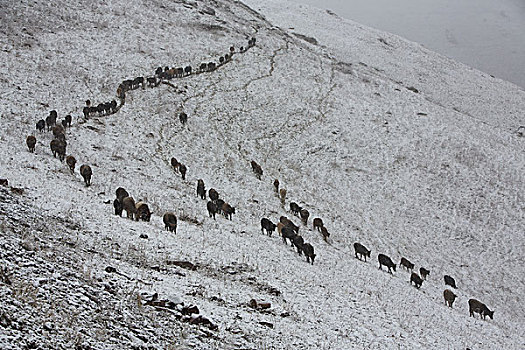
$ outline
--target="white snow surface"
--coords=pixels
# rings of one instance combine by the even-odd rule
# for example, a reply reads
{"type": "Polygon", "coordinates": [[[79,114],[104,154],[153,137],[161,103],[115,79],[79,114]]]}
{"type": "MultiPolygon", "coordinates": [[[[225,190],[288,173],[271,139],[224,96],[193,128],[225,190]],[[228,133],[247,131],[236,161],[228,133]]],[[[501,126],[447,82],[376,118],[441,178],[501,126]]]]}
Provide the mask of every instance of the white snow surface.
{"type": "MultiPolygon", "coordinates": [[[[19,200],[28,205],[27,224],[40,217],[52,228],[45,231],[30,226],[27,230],[40,241],[59,236],[76,243],[67,247],[74,270],[89,280],[119,284],[122,309],[132,310],[141,291],[194,304],[219,327],[211,336],[177,336],[150,340],[157,349],[525,349],[525,236],[525,139],[516,132],[525,122],[525,92],[518,87],[451,60],[394,35],[371,29],[325,11],[284,1],[139,1],[23,1],[1,7],[1,82],[0,178],[8,178],[10,186],[25,189],[19,200]],[[123,79],[152,75],[157,66],[183,66],[218,60],[233,44],[237,50],[254,35],[257,45],[213,72],[172,79],[169,84],[127,92],[125,105],[113,115],[82,119],[85,99],[98,103],[116,99],[115,90],[123,79]],[[277,223],[282,214],[300,223],[288,210],[292,200],[311,212],[308,226],[300,225],[300,234],[315,247],[316,261],[311,266],[275,233],[271,238],[260,233],[260,219],[264,216],[277,223]],[[67,130],[67,151],[79,161],[74,176],[50,151],[51,132],[37,133],[35,123],[57,109],[60,120],[72,113],[74,126],[67,130]],[[112,201],[119,186],[148,204],[154,213],[150,223],[113,216],[112,201]],[[377,253],[388,254],[397,264],[402,256],[432,272],[419,290],[409,284],[410,274],[398,266],[394,275],[378,270],[377,253]],[[202,179],[236,209],[232,222],[218,214],[216,221],[208,217],[206,202],[196,196],[196,179],[202,179]],[[494,311],[494,320],[469,317],[468,298],[477,298],[494,311]],[[444,273],[456,278],[458,297],[452,309],[443,304],[444,273]],[[172,210],[179,218],[177,234],[165,232],[161,215],[172,210]],[[355,258],[352,245],[357,240],[373,251],[367,263],[355,258]],[[310,224],[313,217],[322,218],[331,235],[326,243],[310,224]],[[86,188],[77,168],[88,163],[93,169],[92,185],[86,188]],[[189,168],[185,182],[169,165],[173,156],[189,168]],[[288,192],[284,208],[271,184],[276,177],[288,192]],[[271,309],[259,312],[247,306],[251,299],[271,302],[271,309]],[[180,259],[198,265],[195,270],[185,270],[166,263],[180,259]],[[31,134],[37,137],[36,153],[29,153],[24,139],[31,134]],[[256,160],[265,171],[260,181],[251,170],[250,161],[256,160]],[[75,224],[75,231],[52,224],[57,217],[75,224]],[[124,276],[104,273],[105,266],[115,266],[124,276]],[[177,115],[184,109],[189,122],[182,126],[177,115]]],[[[0,348],[21,349],[31,336],[36,342],[55,339],[54,348],[72,348],[73,341],[37,331],[45,321],[59,321],[44,313],[35,323],[18,330],[0,325],[0,348]]],[[[97,336],[77,334],[94,349],[140,348],[138,339],[102,329],[97,336]]],[[[11,287],[43,278],[10,259],[6,243],[1,250],[2,265],[19,272],[11,287]]],[[[20,214],[6,210],[0,213],[2,237],[27,241],[27,235],[9,229],[8,218],[20,214]]],[[[47,260],[60,243],[25,253],[28,259],[47,260]]],[[[140,311],[151,319],[162,312],[145,305],[140,311]]],[[[87,326],[71,322],[56,327],[75,329],[87,326]]],[[[203,326],[179,324],[190,333],[203,326]]],[[[26,309],[39,307],[20,299],[26,309]]],[[[159,321],[158,328],[171,326],[159,321]]]]}

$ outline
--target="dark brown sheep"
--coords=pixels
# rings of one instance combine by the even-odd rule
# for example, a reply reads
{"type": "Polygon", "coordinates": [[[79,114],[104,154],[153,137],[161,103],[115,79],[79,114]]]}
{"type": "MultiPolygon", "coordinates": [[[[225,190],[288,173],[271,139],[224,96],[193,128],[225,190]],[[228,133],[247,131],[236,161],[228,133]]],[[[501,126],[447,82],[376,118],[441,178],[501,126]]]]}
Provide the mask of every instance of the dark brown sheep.
{"type": "Polygon", "coordinates": [[[445,304],[452,308],[454,302],[457,296],[451,291],[451,290],[448,289],[444,290],[443,295],[445,300],[445,304]]]}
{"type": "Polygon", "coordinates": [[[35,151],[36,141],[36,137],[32,135],[28,135],[30,136],[27,136],[26,141],[27,147],[28,145],[29,152],[33,153],[35,151]]]}
{"type": "Polygon", "coordinates": [[[370,258],[371,251],[369,250],[363,245],[357,242],[355,244],[354,242],[355,257],[361,260],[361,257],[364,257],[365,263],[368,256],[370,258]],[[358,253],[361,256],[359,257],[358,258],[358,253]]]}
{"type": "Polygon", "coordinates": [[[124,188],[120,187],[118,189],[117,187],[115,194],[116,192],[116,197],[121,203],[123,199],[124,198],[129,196],[129,194],[124,188]]]}
{"type": "Polygon", "coordinates": [[[176,173],[177,171],[178,173],[180,164],[175,157],[172,157],[171,160],[171,165],[176,173]]]}
{"type": "Polygon", "coordinates": [[[287,190],[283,188],[282,187],[279,191],[280,199],[282,207],[283,206],[284,206],[287,193],[287,190]]]}
{"type": "Polygon", "coordinates": [[[56,124],[57,114],[57,112],[53,110],[53,111],[50,112],[50,114],[45,120],[47,128],[47,132],[48,131],[56,124]]]}
{"type": "Polygon", "coordinates": [[[259,180],[260,180],[262,175],[263,175],[263,171],[260,165],[256,162],[252,160],[251,162],[251,166],[253,171],[256,175],[259,180]]]}
{"type": "Polygon", "coordinates": [[[177,219],[174,213],[170,212],[168,212],[163,215],[163,221],[165,225],[165,229],[176,234],[177,224],[177,219]]]}
{"type": "Polygon", "coordinates": [[[303,209],[300,210],[300,216],[302,221],[304,225],[307,225],[308,217],[309,219],[310,214],[308,210],[303,208],[303,209]]]}
{"type": "Polygon", "coordinates": [[[307,262],[311,262],[312,266],[313,265],[316,255],[314,252],[314,248],[310,243],[307,243],[303,244],[303,249],[302,249],[306,257],[307,261],[307,262]]]}
{"type": "Polygon", "coordinates": [[[293,238],[292,244],[297,248],[297,251],[299,255],[302,255],[303,245],[304,247],[304,241],[303,237],[299,235],[295,235],[293,238]]]}
{"type": "Polygon", "coordinates": [[[278,179],[275,179],[273,183],[274,188],[276,193],[279,193],[279,186],[280,184],[278,179]]]}
{"type": "Polygon", "coordinates": [[[206,199],[206,193],[204,181],[201,179],[200,178],[197,182],[197,196],[198,196],[202,199],[206,199]]]}
{"type": "Polygon", "coordinates": [[[213,217],[214,221],[216,218],[215,216],[218,211],[216,204],[212,201],[208,201],[207,204],[207,208],[210,218],[213,217]]]}
{"type": "Polygon", "coordinates": [[[224,216],[230,220],[232,220],[232,214],[235,214],[235,208],[231,206],[228,203],[224,203],[221,208],[224,215],[224,216]]]}
{"type": "Polygon", "coordinates": [[[324,241],[328,241],[327,240],[330,235],[330,234],[324,225],[323,227],[322,225],[321,229],[321,233],[323,237],[324,241]]]}
{"type": "Polygon", "coordinates": [[[407,259],[403,257],[402,257],[399,265],[404,267],[408,270],[410,270],[412,271],[414,267],[414,264],[412,263],[407,259]]]}
{"type": "Polygon", "coordinates": [[[411,285],[413,282],[415,286],[418,290],[420,288],[423,282],[423,280],[416,272],[412,272],[410,280],[411,285]]]}
{"type": "Polygon", "coordinates": [[[179,117],[181,124],[185,125],[188,119],[188,117],[186,113],[183,112],[179,114],[179,117]]]}
{"type": "Polygon", "coordinates": [[[296,235],[296,234],[291,227],[285,225],[281,230],[282,239],[285,244],[286,244],[286,239],[288,239],[293,247],[293,241],[296,235]]]}
{"type": "Polygon", "coordinates": [[[180,164],[179,166],[179,170],[183,181],[184,180],[185,180],[187,169],[185,165],[184,164],[180,164]]]}
{"type": "Polygon", "coordinates": [[[83,164],[80,168],[80,173],[84,179],[86,186],[90,186],[91,183],[92,171],[91,167],[89,165],[83,164]]]}
{"type": "Polygon", "coordinates": [[[76,159],[72,156],[70,155],[66,157],[66,163],[68,166],[70,170],[71,174],[74,174],[75,164],[76,166],[76,159]]]}
{"type": "Polygon", "coordinates": [[[458,288],[456,286],[455,279],[448,275],[444,275],[444,279],[445,285],[448,285],[454,288],[458,288]]]}
{"type": "Polygon", "coordinates": [[[317,229],[320,233],[321,231],[321,229],[324,225],[322,219],[318,218],[314,218],[313,221],[313,229],[315,230],[317,229]]]}
{"type": "Polygon", "coordinates": [[[290,210],[294,215],[298,215],[301,209],[302,209],[297,203],[293,202],[292,202],[288,205],[290,206],[290,210]]]}
{"type": "Polygon", "coordinates": [[[378,257],[379,265],[379,269],[383,269],[382,268],[383,265],[387,267],[388,267],[388,272],[392,274],[393,274],[391,269],[394,269],[392,270],[396,271],[396,266],[389,257],[383,254],[379,254],[378,257]]]}
{"type": "Polygon", "coordinates": [[[122,199],[122,204],[123,208],[126,212],[127,213],[127,217],[133,220],[136,212],[136,206],[133,197],[129,196],[122,199]]]}
{"type": "Polygon", "coordinates": [[[468,301],[469,305],[469,310],[470,316],[474,317],[474,313],[479,313],[481,318],[485,319],[486,316],[489,316],[492,320],[494,311],[489,310],[487,306],[483,303],[475,299],[471,299],[468,301]]]}
{"type": "Polygon", "coordinates": [[[36,129],[41,132],[43,132],[45,128],[46,125],[45,120],[42,119],[40,120],[36,123],[36,129]]]}
{"type": "Polygon", "coordinates": [[[72,120],[72,116],[70,115],[66,115],[64,121],[65,119],[66,124],[70,127],[71,127],[72,120]]]}
{"type": "Polygon", "coordinates": [[[65,131],[63,126],[59,124],[55,124],[57,125],[53,126],[52,131],[54,138],[58,138],[58,135],[61,134],[65,134],[65,131]]]}
{"type": "Polygon", "coordinates": [[[276,225],[266,218],[262,218],[261,221],[261,231],[263,234],[265,229],[266,231],[266,232],[271,238],[272,233],[275,231],[276,225]]]}
{"type": "Polygon", "coordinates": [[[215,200],[219,199],[219,195],[217,191],[215,190],[216,189],[210,188],[208,192],[209,198],[213,201],[217,201],[215,200]]]}
{"type": "Polygon", "coordinates": [[[141,220],[144,221],[149,222],[151,217],[151,213],[149,207],[146,203],[140,201],[136,203],[135,221],[136,220],[137,221],[141,220]]]}
{"type": "Polygon", "coordinates": [[[63,161],[65,156],[66,150],[66,145],[65,141],[57,139],[53,139],[50,143],[50,147],[54,157],[58,156],[60,161],[63,161]]]}
{"type": "Polygon", "coordinates": [[[431,272],[423,267],[422,268],[421,266],[420,271],[421,276],[425,281],[427,277],[430,273],[431,272]]]}

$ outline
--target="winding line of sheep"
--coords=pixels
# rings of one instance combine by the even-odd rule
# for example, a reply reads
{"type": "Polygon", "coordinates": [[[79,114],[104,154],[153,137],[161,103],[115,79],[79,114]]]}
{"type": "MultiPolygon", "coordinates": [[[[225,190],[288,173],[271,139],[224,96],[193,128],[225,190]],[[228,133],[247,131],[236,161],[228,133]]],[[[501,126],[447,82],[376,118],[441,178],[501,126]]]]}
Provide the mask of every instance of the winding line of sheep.
{"type": "MultiPolygon", "coordinates": [[[[47,126],[47,131],[52,130],[53,138],[50,142],[50,146],[51,152],[55,158],[58,157],[61,162],[65,160],[67,165],[70,170],[71,174],[74,174],[75,167],[77,162],[74,156],[70,155],[66,156],[67,143],[65,131],[67,127],[71,127],[72,119],[71,115],[66,115],[59,125],[57,122],[58,114],[56,110],[51,110],[48,116],[44,119],[39,120],[36,124],[36,129],[41,133],[43,133],[47,126]]],[[[91,182],[92,171],[90,165],[85,164],[80,167],[80,173],[84,180],[86,186],[90,186],[91,182]]],[[[37,140],[34,135],[30,135],[25,139],[30,153],[34,153],[35,151],[37,140]]]]}
{"type": "MultiPolygon", "coordinates": [[[[184,68],[172,68],[166,67],[163,71],[161,67],[157,68],[153,77],[138,77],[132,80],[125,80],[117,87],[117,95],[120,100],[119,106],[116,101],[104,102],[94,106],[89,99],[85,101],[85,105],[82,110],[85,120],[94,117],[106,116],[118,112],[125,102],[125,92],[136,89],[140,87],[145,88],[145,82],[151,87],[157,86],[164,80],[169,80],[175,77],[180,77],[192,75],[192,69],[190,65],[184,68]]],[[[57,124],[58,114],[56,110],[52,110],[49,115],[44,119],[39,120],[36,124],[36,128],[41,134],[47,127],[47,131],[52,130],[54,138],[50,143],[51,151],[54,157],[58,157],[61,162],[65,159],[68,166],[73,175],[76,163],[76,159],[72,155],[66,156],[67,140],[66,142],[65,131],[66,127],[71,127],[72,117],[69,113],[61,122],[61,124],[57,124]]],[[[228,53],[219,58],[219,63],[209,62],[201,65],[199,69],[195,74],[213,71],[218,67],[230,61],[235,52],[235,48],[231,46],[228,53]]],[[[92,170],[89,165],[81,165],[80,172],[86,185],[88,187],[91,183],[92,170]]],[[[36,148],[37,140],[36,135],[29,135],[26,139],[26,144],[30,153],[34,153],[36,148]]],[[[180,173],[184,181],[187,168],[183,165],[172,164],[175,170],[180,173]]],[[[256,39],[253,37],[248,40],[248,46],[245,48],[241,46],[239,52],[243,53],[255,45],[256,39]]],[[[179,116],[182,124],[187,123],[187,116],[183,111],[179,116]]]]}
{"type": "MultiPolygon", "coordinates": [[[[191,65],[184,67],[157,67],[153,75],[145,78],[143,76],[125,80],[118,86],[116,93],[121,102],[121,106],[125,103],[126,91],[135,90],[141,87],[143,90],[146,86],[151,88],[156,87],[163,82],[167,82],[175,78],[180,78],[187,77],[193,74],[199,74],[207,72],[212,72],[223,65],[231,61],[233,56],[236,52],[235,47],[231,45],[229,52],[219,57],[218,62],[211,61],[201,63],[198,69],[194,70],[191,65]]],[[[256,39],[253,37],[248,40],[248,46],[246,47],[241,46],[238,52],[243,53],[255,45],[256,39]]]]}
{"type": "MultiPolygon", "coordinates": [[[[277,227],[279,233],[282,237],[284,244],[287,238],[293,247],[297,248],[298,253],[304,252],[308,262],[313,263],[315,256],[313,246],[304,242],[303,238],[298,234],[299,227],[290,220],[282,215],[277,226],[267,218],[261,218],[261,233],[265,231],[270,237],[277,227]]],[[[411,272],[410,279],[410,284],[419,289],[430,274],[430,270],[420,266],[419,273],[413,271],[415,265],[406,258],[402,256],[399,265],[411,272]]],[[[476,312],[484,319],[488,316],[492,319],[494,311],[489,309],[485,304],[475,299],[469,299],[469,314],[473,317],[476,312]]],[[[296,202],[290,202],[290,211],[295,215],[300,217],[306,227],[310,214],[308,210],[301,208],[296,202]]],[[[390,274],[396,271],[396,265],[389,256],[382,254],[378,254],[379,269],[385,266],[390,274]]],[[[370,258],[371,251],[357,241],[354,245],[355,257],[360,260],[370,258]]],[[[313,231],[317,230],[321,233],[325,242],[330,235],[321,218],[313,218],[313,231]]],[[[443,293],[445,304],[452,308],[457,295],[449,289],[445,289],[443,293]]],[[[278,178],[273,181],[274,190],[279,196],[283,207],[287,193],[285,189],[279,188],[280,184],[278,178]]],[[[260,181],[263,172],[262,167],[252,160],[251,163],[252,170],[260,181]]],[[[454,278],[448,275],[444,275],[444,284],[455,289],[457,288],[454,278]]]]}
{"type": "MultiPolygon", "coordinates": [[[[230,61],[235,53],[235,48],[231,46],[228,54],[219,57],[218,63],[214,62],[201,63],[198,69],[194,71],[191,66],[174,68],[166,67],[158,67],[152,77],[138,77],[132,80],[125,80],[117,87],[117,95],[120,100],[120,105],[114,100],[93,106],[88,99],[83,109],[84,118],[108,115],[118,112],[125,102],[126,92],[140,88],[155,87],[164,81],[212,71],[230,61]]],[[[303,237],[298,233],[299,227],[286,217],[281,215],[278,223],[274,224],[267,218],[261,218],[261,231],[271,237],[276,228],[287,246],[287,239],[292,247],[296,248],[299,255],[305,254],[307,263],[313,264],[316,256],[313,245],[304,241],[303,237]]],[[[58,115],[56,111],[52,110],[47,118],[39,120],[36,124],[36,129],[42,133],[47,126],[47,131],[52,131],[54,137],[50,144],[51,151],[54,157],[58,157],[61,162],[65,159],[71,173],[75,171],[76,159],[71,155],[66,156],[67,145],[65,131],[67,127],[71,127],[72,117],[68,113],[60,125],[56,123],[58,115]]],[[[123,187],[119,187],[116,191],[116,197],[113,202],[115,214],[119,216],[125,211],[128,218],[149,222],[152,214],[147,204],[141,201],[136,202],[123,187]]],[[[207,210],[210,218],[214,219],[217,213],[222,214],[230,220],[236,209],[220,198],[218,192],[211,187],[207,192],[210,199],[207,203],[207,210]]],[[[411,270],[410,283],[419,289],[431,272],[423,267],[419,269],[420,275],[413,271],[415,265],[403,256],[399,264],[407,270],[411,270]]],[[[470,299],[468,302],[470,317],[477,313],[484,319],[487,315],[493,320],[493,312],[486,305],[475,299],[470,299]]],[[[300,217],[305,226],[311,213],[294,202],[290,202],[290,211],[295,215],[300,217]]],[[[177,225],[177,218],[173,212],[166,212],[163,216],[163,220],[166,230],[176,233],[177,225]]],[[[396,266],[388,255],[378,254],[379,269],[385,266],[392,275],[396,270],[396,266]]],[[[355,257],[360,260],[370,258],[371,251],[357,241],[354,245],[355,257]]],[[[318,230],[326,242],[330,235],[321,218],[313,218],[313,231],[318,230]]],[[[91,184],[92,171],[89,165],[85,164],[80,167],[80,172],[87,187],[91,184]]],[[[185,181],[187,168],[172,157],[171,166],[185,181]]],[[[444,289],[443,296],[446,304],[451,308],[457,296],[449,289],[444,289]]],[[[279,181],[275,179],[273,185],[284,207],[287,191],[283,188],[279,188],[279,181]]],[[[203,179],[198,179],[197,184],[197,196],[204,200],[206,199],[206,191],[203,179]]],[[[26,143],[30,153],[34,153],[37,141],[35,135],[31,135],[26,138],[26,143]]],[[[253,171],[259,180],[263,177],[262,167],[254,161],[250,163],[253,171]]],[[[446,285],[456,288],[455,280],[451,276],[445,275],[444,280],[446,285]]],[[[255,38],[250,38],[247,48],[241,47],[239,52],[243,53],[255,45],[255,38]]],[[[187,122],[187,116],[183,111],[179,116],[182,125],[187,122]]]]}
{"type": "MultiPolygon", "coordinates": [[[[412,284],[418,289],[422,286],[423,281],[425,281],[430,274],[429,270],[423,267],[419,268],[420,275],[413,271],[415,265],[403,256],[400,261],[399,265],[404,267],[407,271],[411,271],[410,282],[412,284]]],[[[475,299],[469,299],[468,303],[470,316],[474,317],[474,313],[479,313],[484,320],[487,315],[492,319],[494,311],[489,309],[486,305],[475,299]]],[[[396,265],[391,258],[384,254],[378,254],[379,270],[383,266],[387,267],[389,273],[393,274],[391,270],[396,271],[396,265]]],[[[355,257],[359,259],[364,258],[366,263],[366,257],[370,257],[371,251],[357,241],[354,245],[355,257]]],[[[443,295],[446,304],[451,308],[457,296],[457,295],[449,289],[445,289],[443,295]]],[[[454,278],[448,275],[444,275],[444,284],[450,286],[455,289],[457,288],[454,278]]]]}

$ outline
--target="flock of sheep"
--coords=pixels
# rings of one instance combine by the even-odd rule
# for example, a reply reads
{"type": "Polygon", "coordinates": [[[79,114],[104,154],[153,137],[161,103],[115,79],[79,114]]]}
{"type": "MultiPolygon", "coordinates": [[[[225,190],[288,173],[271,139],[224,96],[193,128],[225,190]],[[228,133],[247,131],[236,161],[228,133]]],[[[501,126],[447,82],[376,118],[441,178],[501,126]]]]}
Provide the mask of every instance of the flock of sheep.
{"type": "MultiPolygon", "coordinates": [[[[218,63],[214,62],[202,63],[197,71],[193,71],[191,66],[175,68],[157,68],[154,75],[150,77],[138,77],[134,79],[125,80],[117,87],[117,95],[120,100],[120,106],[113,100],[93,107],[88,99],[83,110],[84,118],[107,115],[115,113],[120,109],[125,102],[126,92],[140,87],[145,88],[146,84],[150,87],[155,87],[164,81],[200,73],[213,71],[218,67],[230,61],[236,49],[232,46],[230,52],[220,57],[218,63]]],[[[73,175],[75,169],[76,159],[71,155],[66,156],[66,149],[67,145],[65,133],[66,128],[71,127],[72,117],[68,114],[58,125],[56,111],[52,110],[47,118],[38,121],[35,128],[42,133],[47,126],[47,131],[52,130],[53,136],[50,147],[54,157],[58,156],[60,161],[66,159],[66,163],[73,175]]],[[[298,255],[304,253],[307,262],[313,264],[316,256],[313,246],[305,241],[298,232],[299,228],[287,217],[281,216],[277,225],[267,218],[261,218],[261,232],[265,231],[270,237],[276,228],[285,244],[289,241],[292,247],[297,249],[298,255]]],[[[141,201],[136,202],[124,188],[120,187],[116,190],[116,197],[113,202],[115,215],[121,216],[124,210],[130,219],[141,220],[149,222],[152,214],[147,204],[141,201]]],[[[210,199],[207,203],[207,210],[210,217],[214,219],[216,214],[222,214],[231,220],[236,209],[220,198],[218,192],[211,187],[207,192],[210,199]]],[[[489,316],[492,320],[493,312],[486,305],[474,299],[469,299],[469,311],[471,316],[478,312],[482,318],[489,316]]],[[[419,289],[431,272],[421,266],[419,276],[415,271],[411,274],[410,283],[419,289]]],[[[290,202],[290,213],[300,217],[303,224],[307,225],[310,213],[295,202],[290,202]]],[[[172,212],[167,212],[162,215],[166,230],[176,233],[177,225],[177,216],[172,212]]],[[[388,272],[396,271],[396,267],[391,258],[383,254],[378,254],[379,270],[384,266],[388,268],[388,272]]],[[[313,218],[313,230],[318,230],[326,242],[330,235],[321,218],[313,218]]],[[[357,241],[354,245],[355,257],[359,259],[370,257],[371,251],[357,241]]],[[[80,172],[87,187],[91,184],[92,171],[90,165],[84,164],[80,167],[80,172]]],[[[170,162],[174,170],[185,180],[187,168],[173,157],[170,162]]],[[[443,295],[446,304],[451,308],[457,296],[449,289],[445,289],[443,295]]],[[[279,181],[275,179],[273,185],[284,207],[287,191],[283,188],[279,188],[279,181]]],[[[202,199],[206,199],[206,191],[203,179],[198,179],[197,184],[197,195],[202,199]]],[[[36,138],[33,134],[26,138],[26,143],[30,152],[35,152],[36,138]]],[[[263,171],[260,165],[252,161],[251,166],[258,179],[262,177],[263,171]]],[[[400,265],[413,272],[414,264],[402,256],[400,265]]],[[[444,275],[445,285],[456,288],[455,280],[450,276],[444,275]]],[[[247,48],[241,47],[239,51],[244,52],[255,45],[255,38],[250,38],[247,48]]],[[[178,115],[182,124],[187,123],[187,115],[183,111],[178,115]]]]}
{"type": "MultiPolygon", "coordinates": [[[[66,115],[59,125],[57,121],[58,114],[56,110],[52,110],[46,118],[39,120],[36,124],[36,129],[41,133],[43,133],[47,126],[47,131],[52,130],[53,138],[50,143],[51,152],[54,157],[58,157],[61,162],[63,162],[65,157],[66,163],[72,175],[74,172],[77,160],[71,155],[66,156],[67,141],[65,132],[67,127],[71,127],[72,119],[71,115],[66,115]]],[[[91,182],[92,171],[90,166],[86,164],[82,164],[79,170],[81,175],[84,179],[86,186],[89,186],[91,182]]],[[[34,153],[36,147],[37,139],[33,134],[26,137],[26,143],[30,152],[34,153]]]]}
{"type": "MultiPolygon", "coordinates": [[[[313,263],[315,256],[314,249],[309,243],[305,243],[303,239],[298,233],[299,227],[286,217],[281,216],[277,225],[266,218],[261,218],[261,233],[265,231],[270,237],[277,227],[284,243],[288,239],[293,247],[297,248],[299,254],[304,252],[308,262],[313,263]]],[[[420,266],[419,274],[413,271],[415,265],[406,258],[402,256],[399,265],[404,267],[407,271],[411,271],[410,283],[419,289],[430,274],[430,270],[420,266]]],[[[489,309],[485,304],[475,299],[469,299],[468,303],[470,316],[474,316],[474,313],[478,313],[483,319],[487,316],[493,319],[493,315],[494,311],[489,309]]],[[[290,202],[290,211],[295,215],[299,215],[304,225],[306,225],[310,214],[307,210],[302,208],[296,202],[290,202]]],[[[384,254],[378,254],[379,269],[385,266],[392,275],[396,270],[397,265],[393,262],[391,258],[384,254]]],[[[372,252],[359,242],[355,242],[353,246],[356,258],[359,260],[369,258],[372,252]]],[[[313,218],[313,230],[318,230],[326,241],[330,234],[326,228],[321,218],[313,218]]],[[[444,289],[443,296],[446,305],[452,307],[457,295],[449,289],[444,289]]],[[[279,182],[276,178],[274,181],[274,188],[279,195],[283,206],[287,192],[286,189],[279,189],[279,182]]],[[[256,162],[252,161],[252,169],[259,180],[263,173],[262,169],[256,162]]],[[[448,275],[444,275],[444,280],[445,284],[453,288],[457,288],[454,278],[448,275]]]]}

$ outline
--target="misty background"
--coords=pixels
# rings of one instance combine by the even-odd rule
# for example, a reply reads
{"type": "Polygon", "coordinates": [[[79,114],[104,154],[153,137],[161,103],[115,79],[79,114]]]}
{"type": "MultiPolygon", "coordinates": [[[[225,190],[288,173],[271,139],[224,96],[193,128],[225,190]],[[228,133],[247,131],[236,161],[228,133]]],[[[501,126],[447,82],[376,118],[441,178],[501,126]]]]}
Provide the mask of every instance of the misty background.
{"type": "Polygon", "coordinates": [[[419,43],[432,50],[497,77],[514,83],[525,89],[525,0],[325,0],[292,0],[298,3],[306,4],[323,9],[328,9],[340,16],[374,28],[393,33],[419,43]]]}

